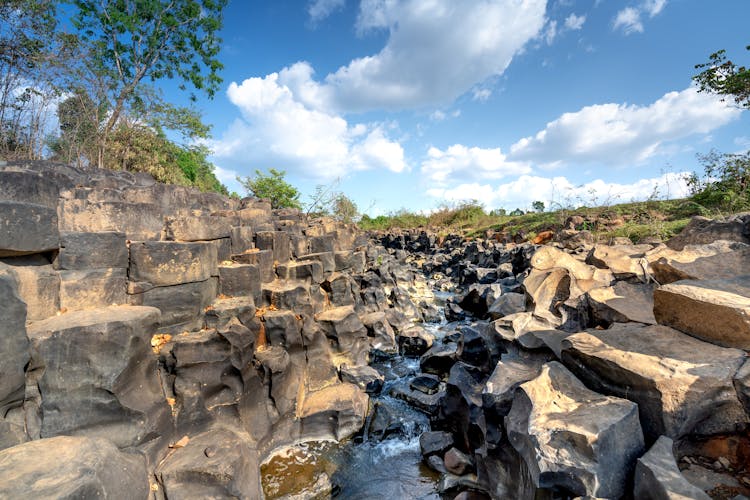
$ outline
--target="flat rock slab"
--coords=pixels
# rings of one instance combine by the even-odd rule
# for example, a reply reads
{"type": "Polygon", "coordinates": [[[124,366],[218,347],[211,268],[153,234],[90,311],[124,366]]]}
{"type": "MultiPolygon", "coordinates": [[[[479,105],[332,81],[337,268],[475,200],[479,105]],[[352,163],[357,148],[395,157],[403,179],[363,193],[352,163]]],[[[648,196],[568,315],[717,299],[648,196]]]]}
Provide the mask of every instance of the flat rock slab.
{"type": "Polygon", "coordinates": [[[167,239],[186,242],[214,240],[222,238],[229,238],[232,230],[233,218],[207,215],[205,216],[189,216],[172,218],[167,220],[166,225],[167,239]]]}
{"type": "Polygon", "coordinates": [[[217,250],[215,245],[205,242],[178,242],[146,241],[144,242],[132,242],[130,246],[130,263],[129,276],[131,281],[140,282],[147,282],[157,286],[165,286],[204,281],[213,276],[218,276],[217,250]]]}
{"type": "Polygon", "coordinates": [[[611,498],[619,498],[624,495],[628,476],[645,447],[638,416],[637,405],[627,400],[602,395],[590,390],[559,362],[551,362],[544,365],[539,376],[519,386],[510,411],[505,420],[510,443],[523,458],[537,488],[560,488],[575,495],[611,498]]]}
{"type": "Polygon", "coordinates": [[[0,257],[14,256],[45,252],[58,249],[60,241],[59,236],[57,210],[41,205],[11,201],[0,201],[0,257]]]}
{"type": "Polygon", "coordinates": [[[675,251],[665,247],[655,249],[646,255],[651,270],[656,281],[662,285],[688,279],[708,280],[713,279],[729,279],[747,273],[750,268],[750,245],[742,243],[723,241],[716,241],[710,244],[702,245],[689,245],[680,251],[675,251]]]}
{"type": "Polygon", "coordinates": [[[0,451],[0,498],[59,499],[100,498],[148,498],[150,493],[145,459],[142,455],[122,453],[111,441],[100,438],[60,436],[52,438],[33,441],[0,451]]]}
{"type": "Polygon", "coordinates": [[[646,326],[632,324],[616,324],[608,330],[592,330],[572,335],[562,341],[562,361],[591,387],[600,392],[626,398],[638,403],[644,432],[653,440],[661,435],[676,438],[690,434],[711,434],[741,430],[748,421],[733,385],[733,377],[745,360],[745,353],[740,350],[720,347],[701,341],[670,328],[658,325],[646,326]]]}
{"type": "Polygon", "coordinates": [[[106,307],[112,305],[120,305],[128,303],[126,268],[113,268],[111,269],[99,269],[64,271],[60,271],[60,309],[68,312],[80,310],[106,307]]]}
{"type": "Polygon", "coordinates": [[[630,321],[648,324],[657,324],[653,311],[655,285],[649,284],[633,284],[625,282],[618,282],[613,286],[593,289],[588,294],[594,320],[607,325],[613,322],[626,322],[630,321]]]}
{"type": "Polygon", "coordinates": [[[673,441],[665,436],[661,436],[654,444],[645,455],[637,460],[635,478],[634,497],[640,499],[665,500],[691,499],[700,500],[709,500],[709,496],[702,490],[693,485],[683,476],[678,467],[673,452],[673,441]]]}
{"type": "Polygon", "coordinates": [[[126,235],[122,233],[109,231],[96,233],[82,232],[61,232],[60,237],[60,250],[54,263],[55,269],[66,270],[81,270],[115,268],[127,268],[129,263],[128,248],[126,244],[126,235]]]}
{"type": "Polygon", "coordinates": [[[156,308],[123,306],[68,313],[31,324],[27,332],[33,346],[30,370],[40,373],[37,384],[41,395],[41,436],[48,437],[63,434],[77,434],[95,437],[105,437],[121,447],[136,446],[157,436],[167,435],[171,424],[170,410],[162,390],[157,370],[156,359],[151,350],[151,336],[156,330],[160,315],[156,308]]]}
{"type": "Polygon", "coordinates": [[[750,350],[750,274],[729,279],[719,280],[683,280],[660,287],[654,293],[654,313],[659,323],[672,327],[706,341],[723,346],[750,350]]]}

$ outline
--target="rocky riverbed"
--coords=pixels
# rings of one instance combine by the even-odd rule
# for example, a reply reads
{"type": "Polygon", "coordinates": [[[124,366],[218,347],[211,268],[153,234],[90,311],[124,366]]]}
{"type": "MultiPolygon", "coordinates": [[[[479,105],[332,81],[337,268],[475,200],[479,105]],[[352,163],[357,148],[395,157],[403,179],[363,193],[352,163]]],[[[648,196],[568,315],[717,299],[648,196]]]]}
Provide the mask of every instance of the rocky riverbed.
{"type": "Polygon", "coordinates": [[[156,183],[149,177],[120,172],[76,169],[41,161],[0,164],[0,497],[17,498],[312,498],[731,498],[750,494],[750,215],[719,221],[695,219],[682,234],[665,244],[596,243],[573,223],[546,245],[505,244],[500,237],[469,241],[417,232],[367,235],[327,219],[310,220],[295,210],[273,210],[263,200],[239,200],[156,183]]]}

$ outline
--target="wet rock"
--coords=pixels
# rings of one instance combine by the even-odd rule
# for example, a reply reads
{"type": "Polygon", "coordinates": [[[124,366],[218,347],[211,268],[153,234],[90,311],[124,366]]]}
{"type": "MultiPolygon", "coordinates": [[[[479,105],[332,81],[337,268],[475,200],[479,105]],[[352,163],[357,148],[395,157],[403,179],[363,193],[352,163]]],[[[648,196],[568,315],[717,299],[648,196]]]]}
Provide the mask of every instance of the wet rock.
{"type": "Polygon", "coordinates": [[[595,324],[607,326],[614,322],[627,322],[632,321],[647,324],[657,324],[653,313],[654,305],[654,296],[655,284],[633,284],[625,282],[617,282],[614,286],[594,289],[588,292],[588,303],[591,309],[592,319],[595,324]]]}
{"type": "MultiPolygon", "coordinates": [[[[317,391],[306,393],[297,407],[297,417],[302,419],[302,426],[309,426],[314,429],[319,426],[323,427],[326,434],[340,440],[350,437],[360,430],[364,424],[369,404],[369,397],[355,385],[347,383],[343,383],[329,386],[317,391]]],[[[315,436],[316,431],[310,433],[315,436]]],[[[322,429],[316,432],[322,433],[322,429]]]]}
{"type": "Polygon", "coordinates": [[[131,281],[151,283],[156,286],[167,286],[207,280],[213,276],[218,276],[217,259],[217,250],[213,244],[205,242],[186,242],[146,241],[144,242],[132,242],[130,246],[130,261],[129,276],[131,281]]]}
{"type": "Polygon", "coordinates": [[[637,405],[627,400],[603,396],[588,389],[557,361],[545,364],[538,377],[519,386],[506,422],[510,442],[523,458],[531,473],[536,487],[562,490],[568,494],[618,498],[624,495],[628,477],[644,448],[643,436],[638,418],[637,405]]]}
{"type": "Polygon", "coordinates": [[[425,458],[434,455],[442,455],[453,446],[453,437],[450,433],[442,431],[429,431],[421,434],[419,440],[421,453],[425,458]]]}
{"type": "Polygon", "coordinates": [[[262,498],[259,474],[258,452],[249,444],[248,437],[231,430],[222,428],[215,428],[191,437],[187,445],[176,449],[161,463],[156,471],[156,476],[163,487],[166,497],[170,499],[213,498],[262,498]]]}
{"type": "Polygon", "coordinates": [[[433,376],[427,375],[419,376],[411,380],[409,387],[413,390],[421,392],[425,394],[430,395],[434,394],[438,392],[440,387],[440,382],[438,378],[433,376]]]}
{"type": "Polygon", "coordinates": [[[491,356],[492,353],[489,344],[478,328],[467,326],[461,329],[461,336],[459,340],[456,355],[457,359],[471,366],[489,371],[489,366],[492,361],[491,356]]]}
{"type": "Polygon", "coordinates": [[[65,270],[78,270],[120,268],[127,268],[129,256],[124,233],[110,231],[97,233],[64,232],[60,233],[60,250],[53,264],[56,269],[65,270]]]}
{"type": "Polygon", "coordinates": [[[405,329],[398,334],[398,342],[402,356],[412,356],[417,357],[422,355],[432,346],[433,338],[423,327],[415,325],[405,329]]]}
{"type": "Polygon", "coordinates": [[[33,323],[27,331],[32,345],[32,356],[30,369],[39,373],[38,388],[41,398],[40,408],[42,437],[73,433],[93,437],[105,437],[121,447],[135,446],[159,437],[169,437],[171,430],[170,410],[162,390],[157,372],[156,358],[151,351],[150,339],[159,321],[159,310],[148,307],[129,307],[125,306],[74,312],[33,323]]]}
{"type": "Polygon", "coordinates": [[[106,439],[78,436],[61,436],[52,438],[33,441],[0,451],[0,477],[5,478],[0,483],[0,498],[66,499],[81,498],[147,498],[149,494],[149,481],[146,470],[146,461],[142,455],[121,452],[115,445],[106,439]]]}
{"type": "Polygon", "coordinates": [[[369,366],[354,366],[342,365],[340,368],[341,380],[356,385],[369,394],[376,394],[380,392],[384,382],[384,376],[380,374],[377,370],[369,366]]]}
{"type": "Polygon", "coordinates": [[[660,324],[672,327],[708,342],[723,346],[750,350],[750,274],[724,280],[683,280],[659,287],[654,293],[654,315],[660,324]]]}
{"type": "Polygon", "coordinates": [[[426,462],[429,467],[433,470],[439,473],[444,474],[448,472],[445,466],[443,459],[438,455],[431,455],[426,458],[426,462]]]}
{"type": "Polygon", "coordinates": [[[412,389],[407,381],[402,381],[394,384],[391,388],[390,394],[394,397],[405,401],[414,407],[428,414],[435,414],[439,407],[441,399],[444,395],[444,391],[439,391],[433,394],[428,394],[412,389]]]}
{"type": "Polygon", "coordinates": [[[397,353],[397,347],[395,334],[383,311],[379,311],[362,315],[361,320],[367,329],[367,334],[370,339],[370,343],[373,348],[383,352],[392,353],[397,353]]]}
{"type": "Polygon", "coordinates": [[[471,457],[454,447],[451,447],[445,454],[443,458],[445,466],[448,472],[461,476],[473,471],[474,466],[471,457]]]}
{"type": "Polygon", "coordinates": [[[0,257],[24,255],[45,252],[58,249],[60,244],[59,237],[57,213],[55,209],[35,204],[3,200],[0,203],[0,257]]]}
{"type": "Polygon", "coordinates": [[[459,299],[458,305],[464,310],[479,318],[484,318],[488,315],[488,310],[503,293],[502,285],[498,284],[480,284],[478,285],[472,285],[464,296],[459,299]]]}
{"type": "Polygon", "coordinates": [[[494,302],[489,306],[488,313],[490,319],[495,320],[505,316],[525,311],[525,304],[526,300],[525,295],[518,293],[507,293],[502,295],[494,302]]]}
{"type": "Polygon", "coordinates": [[[643,457],[639,458],[636,465],[634,494],[634,498],[653,500],[668,500],[680,498],[687,498],[701,500],[706,500],[710,498],[705,492],[691,484],[681,473],[678,467],[673,454],[673,441],[665,436],[661,436],[643,457]]]}
{"type": "Polygon", "coordinates": [[[608,330],[591,330],[569,336],[562,343],[562,361],[591,387],[600,392],[626,398],[637,403],[646,436],[652,440],[661,435],[676,438],[691,434],[711,434],[737,431],[745,427],[748,421],[733,386],[732,378],[744,361],[744,351],[715,346],[663,326],[644,326],[636,324],[616,324],[608,330]]]}
{"type": "Polygon", "coordinates": [[[447,378],[451,368],[456,363],[456,356],[457,344],[435,344],[420,357],[420,369],[425,373],[433,374],[443,378],[447,378]]]}

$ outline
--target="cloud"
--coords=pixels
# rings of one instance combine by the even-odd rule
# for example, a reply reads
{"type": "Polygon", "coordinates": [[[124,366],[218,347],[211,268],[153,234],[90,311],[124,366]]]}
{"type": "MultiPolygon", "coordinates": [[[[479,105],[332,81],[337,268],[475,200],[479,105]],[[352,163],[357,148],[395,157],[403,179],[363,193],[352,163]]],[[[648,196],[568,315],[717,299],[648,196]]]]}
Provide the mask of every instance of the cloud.
{"type": "Polygon", "coordinates": [[[421,173],[429,179],[434,184],[443,185],[450,181],[458,179],[475,179],[479,180],[498,179],[510,175],[517,175],[529,173],[531,169],[528,164],[519,162],[509,162],[499,148],[491,149],[486,149],[455,144],[443,151],[435,147],[429,148],[427,155],[421,166],[421,173]]]}
{"type": "Polygon", "coordinates": [[[653,178],[642,179],[629,184],[609,182],[599,179],[593,180],[584,184],[576,185],[565,177],[545,177],[526,175],[507,183],[500,184],[494,187],[488,184],[470,183],[462,184],[452,188],[434,188],[427,191],[428,195],[444,201],[458,201],[475,199],[484,205],[486,209],[503,208],[510,210],[517,208],[528,209],[534,201],[544,201],[546,208],[605,205],[647,199],[655,195],[659,198],[673,198],[686,196],[689,191],[685,178],[686,172],[669,173],[653,178]]]}
{"type": "Polygon", "coordinates": [[[489,99],[492,94],[492,90],[485,88],[475,88],[472,92],[472,100],[483,102],[489,99]]]}
{"type": "Polygon", "coordinates": [[[642,33],[644,29],[641,19],[641,12],[637,9],[630,6],[619,11],[616,16],[613,23],[613,30],[622,29],[625,34],[642,33]]]}
{"type": "Polygon", "coordinates": [[[516,54],[521,51],[527,42],[537,36],[545,22],[546,0],[481,0],[469,2],[457,2],[453,0],[407,0],[399,2],[391,0],[362,0],[356,28],[363,35],[373,30],[388,30],[388,38],[384,47],[376,54],[355,59],[325,78],[324,85],[330,88],[335,110],[360,111],[379,109],[392,110],[446,104],[492,76],[502,74],[516,54]]]}
{"type": "Polygon", "coordinates": [[[586,20],[586,15],[581,15],[579,16],[573,13],[565,19],[564,23],[564,27],[568,30],[574,31],[581,30],[586,20]]]}
{"type": "Polygon", "coordinates": [[[334,11],[343,7],[345,3],[345,0],[313,0],[308,7],[308,13],[312,23],[316,23],[330,16],[334,11]]]}
{"type": "Polygon", "coordinates": [[[667,0],[643,0],[639,5],[627,7],[619,11],[616,15],[613,22],[613,30],[621,29],[627,35],[635,33],[642,33],[645,29],[641,18],[645,13],[650,19],[659,14],[667,4],[667,0]]]}
{"type": "Polygon", "coordinates": [[[619,165],[642,162],[660,153],[665,144],[696,134],[708,133],[738,117],[742,111],[728,105],[714,95],[698,92],[694,86],[679,92],[669,92],[650,105],[644,106],[611,103],[587,106],[575,112],[565,113],[536,134],[522,139],[512,145],[509,159],[516,161],[528,161],[544,166],[553,166],[566,163],[594,163],[602,165],[619,165]]]}
{"type": "MultiPolygon", "coordinates": [[[[403,149],[399,143],[388,139],[385,125],[375,123],[351,124],[341,116],[312,107],[297,99],[294,92],[282,80],[299,83],[295,78],[309,71],[309,67],[295,65],[278,73],[273,73],[263,78],[256,77],[247,79],[240,84],[230,83],[227,94],[231,102],[239,108],[243,117],[235,120],[221,138],[211,144],[216,158],[226,163],[256,167],[274,166],[320,180],[329,180],[355,171],[379,168],[400,172],[406,168],[403,149]]],[[[315,88],[306,94],[308,100],[315,101],[315,88]]],[[[303,94],[302,87],[297,86],[297,94],[303,94]]]]}

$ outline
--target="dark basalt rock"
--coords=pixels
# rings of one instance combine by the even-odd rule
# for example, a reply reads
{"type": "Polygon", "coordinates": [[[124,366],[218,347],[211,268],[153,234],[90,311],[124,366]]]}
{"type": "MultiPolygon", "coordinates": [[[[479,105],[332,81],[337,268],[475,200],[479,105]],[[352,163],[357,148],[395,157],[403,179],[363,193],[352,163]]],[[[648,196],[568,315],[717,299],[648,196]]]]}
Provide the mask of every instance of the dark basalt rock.
{"type": "Polygon", "coordinates": [[[436,377],[427,375],[415,377],[410,383],[410,388],[428,395],[431,395],[437,393],[440,387],[440,381],[436,377]]]}

